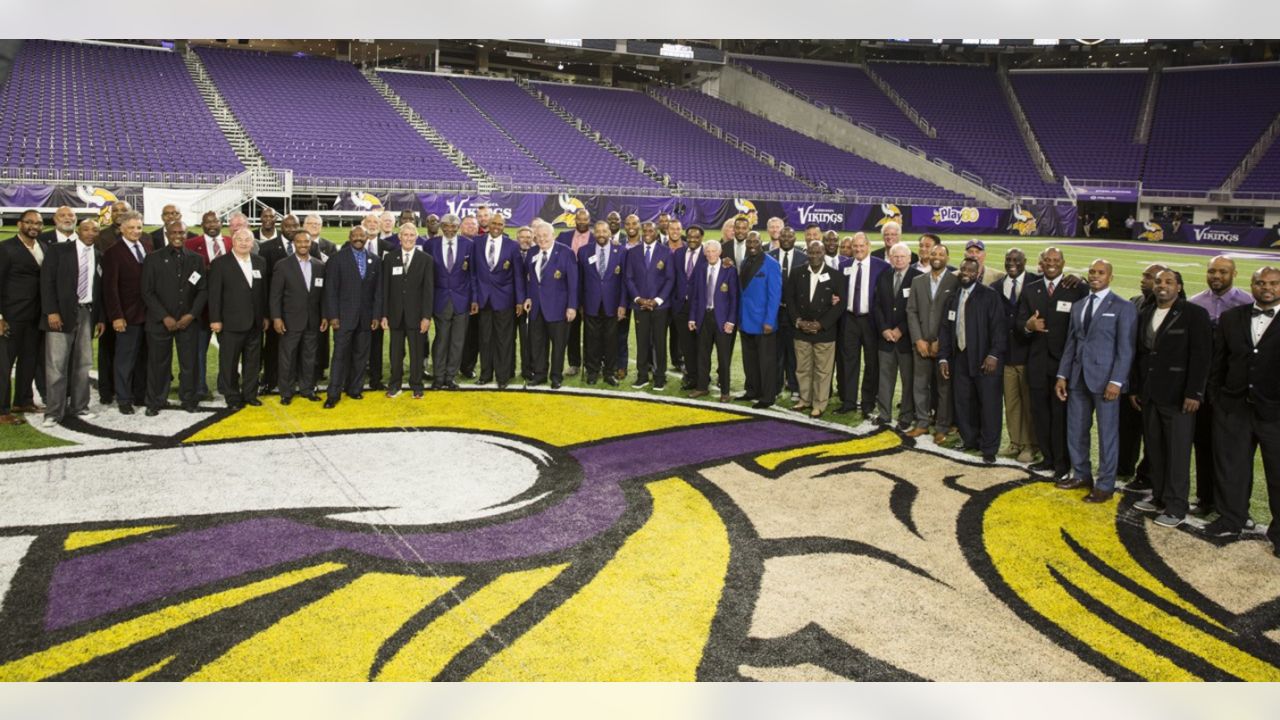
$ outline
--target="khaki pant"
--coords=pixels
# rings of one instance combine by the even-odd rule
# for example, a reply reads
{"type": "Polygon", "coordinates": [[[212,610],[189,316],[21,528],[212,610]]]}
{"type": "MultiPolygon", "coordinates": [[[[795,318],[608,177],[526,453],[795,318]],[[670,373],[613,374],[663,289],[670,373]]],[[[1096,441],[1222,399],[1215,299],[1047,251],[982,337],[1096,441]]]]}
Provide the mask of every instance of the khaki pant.
{"type": "Polygon", "coordinates": [[[825,411],[830,399],[831,382],[835,359],[835,342],[817,343],[798,340],[794,342],[796,357],[796,372],[799,385],[799,392],[801,404],[810,406],[820,412],[825,411]]]}
{"type": "Polygon", "coordinates": [[[1005,365],[1003,372],[1003,390],[1007,428],[1011,446],[1015,448],[1038,449],[1032,422],[1030,394],[1027,376],[1027,369],[1025,365],[1005,365]]]}

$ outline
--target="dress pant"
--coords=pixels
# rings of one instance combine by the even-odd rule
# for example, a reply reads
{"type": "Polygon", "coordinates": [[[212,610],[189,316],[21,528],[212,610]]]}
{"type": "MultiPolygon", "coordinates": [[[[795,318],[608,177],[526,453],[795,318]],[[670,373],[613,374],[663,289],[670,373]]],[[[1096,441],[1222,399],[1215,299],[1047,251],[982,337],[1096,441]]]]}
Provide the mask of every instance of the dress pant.
{"type": "Polygon", "coordinates": [[[72,328],[71,332],[50,332],[46,334],[45,347],[45,360],[47,391],[44,395],[45,409],[44,416],[60,422],[68,415],[75,416],[88,410],[90,399],[89,371],[92,367],[93,353],[92,307],[86,305],[78,306],[77,315],[72,326],[69,319],[63,320],[72,328]]]}
{"type": "Polygon", "coordinates": [[[844,368],[844,379],[840,386],[841,408],[860,408],[863,415],[870,415],[875,405],[878,382],[878,342],[870,314],[856,315],[846,312],[842,315],[839,354],[841,363],[844,368]]]}
{"type": "Polygon", "coordinates": [[[326,329],[324,332],[318,334],[317,339],[317,348],[315,356],[315,377],[320,378],[324,377],[330,366],[331,344],[331,330],[326,329]]]}
{"type": "MultiPolygon", "coordinates": [[[[34,405],[33,387],[36,383],[38,369],[42,364],[41,332],[37,324],[9,322],[9,337],[0,336],[0,414],[8,414],[11,408],[10,400],[12,396],[12,406],[34,405]],[[14,387],[10,387],[10,374],[14,373],[14,387]]],[[[45,388],[39,387],[43,397],[45,388]]],[[[38,372],[43,378],[43,370],[38,372]]]]}
{"type": "Polygon", "coordinates": [[[418,327],[412,327],[407,330],[392,327],[388,332],[390,336],[390,376],[388,386],[389,390],[400,390],[403,385],[405,353],[407,344],[409,363],[409,387],[416,392],[422,392],[424,383],[424,352],[427,342],[427,334],[420,333],[418,327]]]}
{"type": "Polygon", "coordinates": [[[1056,364],[1055,369],[1046,375],[1028,378],[1029,394],[1032,422],[1038,445],[1044,462],[1052,465],[1055,477],[1062,476],[1071,470],[1071,462],[1067,447],[1067,403],[1059,400],[1055,392],[1056,376],[1056,364]]]}
{"type": "Polygon", "coordinates": [[[1030,391],[1027,374],[1027,365],[1005,365],[1003,373],[1003,389],[1005,408],[1005,414],[1010,444],[1019,448],[1035,449],[1038,444],[1034,430],[1034,423],[1031,413],[1030,391]]]}
{"type": "Polygon", "coordinates": [[[147,354],[146,358],[147,376],[146,406],[150,409],[159,410],[165,407],[172,382],[173,347],[176,343],[178,351],[179,381],[179,398],[184,408],[196,405],[200,396],[197,395],[197,366],[198,337],[197,320],[185,329],[172,332],[148,330],[146,334],[147,340],[147,354]]]}
{"type": "Polygon", "coordinates": [[[950,380],[942,377],[936,357],[923,358],[913,351],[913,368],[912,391],[916,418],[915,427],[925,428],[929,427],[929,417],[931,410],[934,416],[935,433],[948,433],[952,423],[952,386],[950,380]]]}
{"type": "Polygon", "coordinates": [[[279,391],[282,399],[290,398],[296,393],[306,396],[315,394],[317,363],[321,333],[311,330],[299,331],[289,330],[281,338],[279,344],[279,391]]]}
{"type": "Polygon", "coordinates": [[[147,386],[147,351],[145,343],[145,326],[141,324],[127,326],[124,332],[116,334],[115,350],[113,366],[114,372],[115,398],[118,405],[138,405],[145,399],[147,386]]]}
{"type": "Polygon", "coordinates": [[[761,401],[771,403],[775,401],[777,394],[776,377],[776,365],[777,353],[776,346],[777,336],[776,332],[765,334],[752,334],[741,331],[743,362],[746,375],[744,380],[750,380],[750,385],[757,390],[757,395],[747,395],[761,401]]]}
{"type": "Polygon", "coordinates": [[[371,389],[378,389],[384,385],[383,380],[384,330],[380,328],[371,331],[368,364],[368,384],[371,389]]]}
{"type": "Polygon", "coordinates": [[[1213,440],[1213,405],[1205,399],[1196,414],[1194,439],[1196,487],[1195,486],[1196,502],[1202,509],[1214,509],[1214,488],[1216,484],[1216,471],[1214,463],[1213,440]]]}
{"type": "Polygon", "coordinates": [[[106,320],[103,334],[97,339],[98,387],[99,397],[102,404],[108,405],[114,402],[115,391],[114,358],[115,354],[116,334],[110,320],[106,320]]]}
{"type": "Polygon", "coordinates": [[[1002,412],[1001,404],[1002,374],[999,370],[990,374],[979,373],[972,375],[968,372],[969,361],[967,351],[958,351],[950,361],[952,394],[954,402],[954,416],[964,447],[978,447],[984,455],[995,455],[998,451],[1001,438],[1002,412]]]}
{"type": "Polygon", "coordinates": [[[338,400],[344,390],[349,397],[362,394],[370,349],[371,331],[368,322],[358,322],[351,326],[343,325],[335,332],[331,364],[330,379],[327,390],[327,397],[331,400],[338,400]]]}
{"type": "Polygon", "coordinates": [[[796,333],[793,322],[785,305],[779,307],[777,331],[778,365],[778,373],[777,386],[793,393],[799,393],[799,382],[797,374],[797,347],[795,343],[796,333]]]}
{"type": "Polygon", "coordinates": [[[877,410],[880,417],[889,422],[893,417],[893,400],[896,383],[900,382],[902,387],[897,416],[898,422],[916,424],[918,420],[913,390],[914,374],[914,350],[899,352],[896,348],[888,351],[878,350],[878,379],[877,410]]]}
{"type": "Polygon", "coordinates": [[[628,308],[627,314],[619,323],[617,345],[617,368],[626,372],[629,366],[629,339],[631,324],[631,318],[635,311],[628,308]]]}
{"type": "Polygon", "coordinates": [[[1190,466],[1191,448],[1195,426],[1195,414],[1182,412],[1182,405],[1168,406],[1150,402],[1142,407],[1143,437],[1147,450],[1148,470],[1152,485],[1155,504],[1163,506],[1167,515],[1180,518],[1185,517],[1188,509],[1188,498],[1190,486],[1190,466]]]}
{"type": "Polygon", "coordinates": [[[479,312],[479,357],[480,367],[479,380],[484,383],[496,378],[499,385],[509,384],[515,370],[515,317],[514,306],[503,309],[494,309],[482,308],[479,312]]]}
{"type": "Polygon", "coordinates": [[[682,383],[688,384],[690,377],[689,371],[684,369],[685,359],[685,344],[680,331],[682,327],[687,332],[688,311],[687,307],[680,312],[668,312],[668,356],[670,360],[670,365],[674,368],[682,369],[682,383]]]}
{"type": "Polygon", "coordinates": [[[715,324],[714,313],[709,312],[697,333],[697,364],[695,386],[697,390],[709,391],[711,367],[711,358],[713,346],[717,360],[717,385],[721,395],[728,395],[731,389],[730,382],[731,358],[732,358],[736,332],[724,332],[723,327],[715,324]]]}
{"type": "Polygon", "coordinates": [[[279,375],[278,370],[279,343],[280,337],[273,328],[269,328],[263,333],[262,350],[261,354],[263,369],[262,384],[264,388],[275,388],[278,384],[279,375]]]}
{"type": "Polygon", "coordinates": [[[529,322],[529,335],[532,347],[533,376],[531,382],[537,384],[546,382],[549,376],[551,382],[558,384],[563,382],[564,363],[570,323],[564,320],[549,322],[544,319],[541,313],[534,313],[529,322]],[[551,354],[548,361],[548,350],[551,354]]]}
{"type": "Polygon", "coordinates": [[[1269,507],[1272,518],[1267,534],[1273,545],[1280,546],[1280,446],[1280,421],[1261,419],[1253,408],[1247,405],[1243,409],[1228,411],[1219,403],[1214,406],[1213,428],[1214,454],[1217,483],[1214,493],[1217,511],[1230,529],[1241,530],[1249,516],[1255,452],[1260,448],[1267,487],[1269,507]]]}
{"type": "Polygon", "coordinates": [[[667,366],[667,356],[665,339],[668,311],[664,306],[659,305],[655,310],[632,310],[635,314],[637,365],[637,382],[641,382],[652,377],[654,388],[665,386],[667,366]]]}
{"type": "MultiPolygon", "coordinates": [[[[211,342],[212,334],[210,328],[206,325],[202,325],[199,318],[192,323],[196,326],[196,334],[198,344],[195,369],[197,386],[196,390],[199,396],[203,398],[209,395],[209,390],[207,382],[207,365],[208,349],[211,342]]],[[[226,395],[226,390],[219,381],[216,385],[220,394],[226,395]]]]}
{"type": "Polygon", "coordinates": [[[1143,425],[1141,413],[1133,408],[1127,395],[1122,398],[1119,414],[1120,425],[1119,430],[1118,459],[1117,474],[1123,476],[1133,476],[1137,478],[1147,478],[1145,462],[1140,463],[1143,435],[1143,425]]]}
{"type": "Polygon", "coordinates": [[[580,313],[575,318],[573,322],[568,324],[567,354],[569,367],[580,368],[583,362],[583,342],[582,333],[583,319],[580,313]]]}
{"type": "Polygon", "coordinates": [[[451,304],[446,304],[442,310],[433,317],[436,328],[436,336],[432,348],[433,378],[434,384],[441,385],[454,382],[459,372],[469,320],[467,314],[454,312],[451,304]]]}
{"type": "Polygon", "coordinates": [[[831,380],[834,370],[836,342],[815,343],[804,340],[795,340],[793,351],[796,361],[796,373],[801,404],[811,407],[820,412],[825,411],[830,400],[831,380]]]}
{"type": "Polygon", "coordinates": [[[602,376],[610,377],[614,374],[616,366],[616,356],[617,334],[621,323],[616,319],[616,314],[594,315],[586,314],[583,318],[584,352],[583,372],[588,380],[602,376]]]}
{"type": "Polygon", "coordinates": [[[1128,401],[1121,397],[1108,402],[1101,393],[1094,394],[1081,382],[1078,386],[1069,388],[1067,406],[1068,447],[1074,478],[1093,478],[1095,489],[1108,492],[1114,490],[1118,457],[1118,442],[1121,404],[1128,401]],[[1098,428],[1098,465],[1094,474],[1090,453],[1090,432],[1096,414],[1098,428]]]}
{"type": "Polygon", "coordinates": [[[465,338],[459,362],[459,372],[467,376],[474,376],[479,354],[479,314],[467,316],[465,338]]]}
{"type": "Polygon", "coordinates": [[[233,331],[225,330],[218,335],[219,345],[219,386],[225,388],[227,405],[239,405],[257,398],[259,386],[259,371],[262,348],[262,333],[255,328],[248,331],[233,331]]]}
{"type": "Polygon", "coordinates": [[[519,353],[520,357],[520,374],[523,379],[528,380],[532,378],[532,362],[530,342],[528,336],[528,315],[522,312],[516,319],[517,336],[519,341],[520,349],[519,353]]]}
{"type": "MultiPolygon", "coordinates": [[[[687,389],[695,386],[697,372],[696,368],[698,356],[696,331],[690,330],[688,326],[689,319],[687,306],[679,312],[671,313],[670,329],[672,354],[672,364],[682,368],[682,387],[687,389]]],[[[714,321],[714,314],[710,319],[714,321]]]]}

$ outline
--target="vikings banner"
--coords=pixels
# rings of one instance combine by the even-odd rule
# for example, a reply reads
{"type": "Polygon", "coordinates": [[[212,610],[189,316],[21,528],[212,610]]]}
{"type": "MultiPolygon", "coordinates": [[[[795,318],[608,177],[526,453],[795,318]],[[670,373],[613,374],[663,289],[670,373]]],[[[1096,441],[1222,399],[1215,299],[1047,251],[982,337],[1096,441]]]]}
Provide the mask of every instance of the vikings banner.
{"type": "Polygon", "coordinates": [[[28,208],[68,206],[81,215],[91,211],[99,211],[102,221],[108,221],[110,205],[118,200],[128,202],[136,210],[143,209],[143,189],[138,186],[124,186],[108,187],[88,185],[70,186],[24,185],[0,186],[0,207],[28,208]]]}
{"type": "Polygon", "coordinates": [[[1071,237],[1075,235],[1077,224],[1077,207],[1073,204],[1059,204],[1051,202],[1027,203],[1016,205],[1008,212],[1008,218],[1005,230],[1010,233],[1022,236],[1046,236],[1071,237]]]}
{"type": "Polygon", "coordinates": [[[982,234],[997,232],[1003,227],[1002,218],[1003,211],[998,209],[955,206],[912,206],[910,210],[910,221],[906,224],[914,231],[955,232],[970,232],[982,234]]]}
{"type": "Polygon", "coordinates": [[[1145,222],[1135,224],[1133,228],[1134,239],[1152,242],[1171,242],[1202,245],[1245,247],[1255,248],[1280,246],[1279,239],[1275,230],[1271,229],[1234,225],[1194,225],[1183,223],[1176,227],[1170,222],[1145,222]]]}

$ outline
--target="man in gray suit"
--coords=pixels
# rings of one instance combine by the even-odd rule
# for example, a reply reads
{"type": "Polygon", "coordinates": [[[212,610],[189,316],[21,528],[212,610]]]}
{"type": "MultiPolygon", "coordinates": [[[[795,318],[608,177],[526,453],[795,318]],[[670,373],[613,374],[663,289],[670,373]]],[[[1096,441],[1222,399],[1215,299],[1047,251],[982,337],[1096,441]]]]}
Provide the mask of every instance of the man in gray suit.
{"type": "Polygon", "coordinates": [[[1087,502],[1098,503],[1108,501],[1113,494],[1118,457],[1119,398],[1126,389],[1135,348],[1137,311],[1133,304],[1109,291],[1113,270],[1108,261],[1094,260],[1088,271],[1089,295],[1073,303],[1067,340],[1060,363],[1055,390],[1059,399],[1067,403],[1067,441],[1073,472],[1055,485],[1060,489],[1092,489],[1083,499],[1087,502]],[[1095,413],[1098,422],[1099,454],[1098,472],[1093,474],[1090,459],[1090,427],[1095,413]]]}
{"type": "Polygon", "coordinates": [[[915,404],[915,426],[906,434],[911,437],[918,437],[928,432],[930,407],[934,409],[934,440],[939,443],[945,440],[952,423],[951,385],[948,378],[943,377],[938,366],[939,331],[945,305],[958,286],[958,281],[954,273],[948,270],[949,251],[945,245],[937,244],[932,248],[929,260],[931,272],[917,276],[911,281],[907,307],[907,322],[915,353],[912,390],[915,404]],[[937,402],[933,401],[935,387],[937,402]]]}

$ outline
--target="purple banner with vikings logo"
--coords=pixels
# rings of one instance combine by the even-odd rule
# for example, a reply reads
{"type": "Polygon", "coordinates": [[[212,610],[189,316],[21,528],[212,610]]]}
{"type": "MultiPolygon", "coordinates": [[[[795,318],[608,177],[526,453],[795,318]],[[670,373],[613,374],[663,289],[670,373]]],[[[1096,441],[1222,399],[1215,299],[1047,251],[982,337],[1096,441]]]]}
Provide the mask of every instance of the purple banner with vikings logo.
{"type": "Polygon", "coordinates": [[[26,209],[31,208],[46,207],[49,199],[53,193],[54,187],[43,185],[17,185],[13,186],[0,186],[0,206],[26,209]]]}
{"type": "Polygon", "coordinates": [[[1183,223],[1175,224],[1171,222],[1144,222],[1134,224],[1133,231],[1134,239],[1152,242],[1170,242],[1203,245],[1261,248],[1278,246],[1278,238],[1276,230],[1240,225],[1194,225],[1183,223]]]}
{"type": "Polygon", "coordinates": [[[990,208],[979,208],[955,206],[911,206],[908,226],[914,231],[957,232],[993,233],[1004,229],[1003,214],[1008,211],[990,208]]]}

